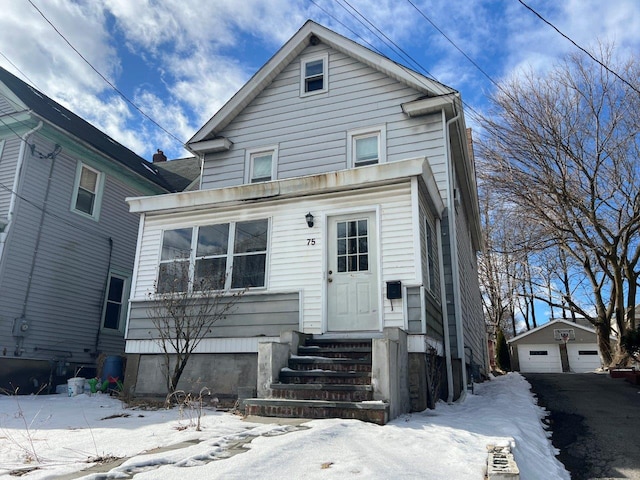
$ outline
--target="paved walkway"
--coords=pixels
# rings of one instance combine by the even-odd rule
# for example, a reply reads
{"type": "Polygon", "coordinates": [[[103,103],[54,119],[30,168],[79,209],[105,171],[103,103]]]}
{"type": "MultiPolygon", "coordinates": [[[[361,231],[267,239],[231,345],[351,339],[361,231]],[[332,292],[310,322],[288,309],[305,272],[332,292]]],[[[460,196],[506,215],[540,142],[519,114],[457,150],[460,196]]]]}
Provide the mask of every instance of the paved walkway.
{"type": "Polygon", "coordinates": [[[612,379],[606,374],[523,374],[532,386],[532,391],[537,395],[539,404],[551,412],[549,418],[553,432],[553,444],[561,451],[559,459],[571,473],[572,480],[595,479],[640,479],[640,386],[635,386],[621,379],[612,379]]]}

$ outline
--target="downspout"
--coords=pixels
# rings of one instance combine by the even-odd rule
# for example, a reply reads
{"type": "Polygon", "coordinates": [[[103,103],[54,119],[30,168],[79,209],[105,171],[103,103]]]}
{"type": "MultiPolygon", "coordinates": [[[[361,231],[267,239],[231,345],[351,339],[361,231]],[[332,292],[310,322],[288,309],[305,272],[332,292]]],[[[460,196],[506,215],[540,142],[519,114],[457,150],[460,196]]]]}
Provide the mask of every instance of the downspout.
{"type": "Polygon", "coordinates": [[[441,222],[439,218],[436,218],[436,227],[438,251],[440,254],[438,255],[439,259],[440,285],[441,285],[440,292],[442,309],[443,325],[444,349],[444,353],[447,378],[447,390],[448,394],[447,399],[447,403],[453,403],[453,377],[451,357],[451,349],[449,336],[448,313],[446,297],[446,287],[444,271],[444,264],[441,234],[441,222]]]}
{"type": "Polygon", "coordinates": [[[28,138],[34,133],[43,127],[43,122],[39,121],[38,125],[29,131],[21,138],[22,140],[18,156],[18,160],[14,177],[13,186],[11,193],[10,202],[7,217],[7,224],[4,230],[0,235],[0,259],[2,256],[4,246],[8,237],[8,233],[12,225],[12,219],[14,215],[15,206],[17,197],[17,193],[19,189],[19,184],[22,174],[23,161],[28,138]]]}
{"type": "MultiPolygon", "coordinates": [[[[460,119],[460,112],[446,122],[444,131],[446,148],[445,153],[447,158],[448,178],[448,192],[447,197],[449,216],[449,236],[451,256],[451,261],[453,288],[454,312],[456,324],[457,346],[457,351],[461,361],[461,370],[462,380],[460,401],[466,397],[466,386],[467,382],[466,367],[464,348],[464,340],[462,320],[462,315],[460,301],[461,297],[459,280],[460,280],[457,249],[456,213],[454,193],[455,189],[453,164],[451,152],[450,141],[449,126],[460,119]]],[[[453,105],[455,113],[455,101],[453,105]]]]}

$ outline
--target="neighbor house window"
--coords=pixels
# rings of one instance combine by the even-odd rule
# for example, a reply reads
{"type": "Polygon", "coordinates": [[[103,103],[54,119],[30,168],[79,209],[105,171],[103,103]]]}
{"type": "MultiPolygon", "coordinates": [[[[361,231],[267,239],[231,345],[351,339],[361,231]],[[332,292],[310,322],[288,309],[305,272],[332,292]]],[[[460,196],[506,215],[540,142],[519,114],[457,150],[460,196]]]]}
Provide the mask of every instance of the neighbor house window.
{"type": "Polygon", "coordinates": [[[323,55],[318,57],[313,57],[303,58],[301,62],[301,95],[307,95],[326,92],[328,89],[328,55],[323,55]]]}
{"type": "Polygon", "coordinates": [[[278,148],[274,146],[264,148],[247,150],[246,155],[246,168],[245,183],[254,183],[268,181],[275,179],[276,174],[277,156],[278,148]]]}
{"type": "Polygon", "coordinates": [[[348,132],[347,137],[347,154],[349,166],[354,167],[358,167],[386,162],[386,129],[382,127],[353,130],[348,132]]]}
{"type": "Polygon", "coordinates": [[[236,222],[171,230],[166,230],[163,235],[163,243],[157,285],[157,293],[172,293],[176,292],[206,290],[238,289],[250,287],[264,287],[266,279],[266,265],[269,223],[267,219],[236,222]]]}
{"type": "Polygon", "coordinates": [[[123,330],[124,309],[128,294],[129,278],[126,276],[110,273],[108,278],[102,325],[104,329],[119,331],[123,330]]]}
{"type": "Polygon", "coordinates": [[[97,219],[99,212],[100,203],[104,179],[102,173],[84,164],[79,164],[76,176],[72,209],[74,211],[97,219]]]}
{"type": "Polygon", "coordinates": [[[530,351],[530,353],[531,356],[546,356],[548,355],[548,351],[544,350],[534,350],[530,351]]]}

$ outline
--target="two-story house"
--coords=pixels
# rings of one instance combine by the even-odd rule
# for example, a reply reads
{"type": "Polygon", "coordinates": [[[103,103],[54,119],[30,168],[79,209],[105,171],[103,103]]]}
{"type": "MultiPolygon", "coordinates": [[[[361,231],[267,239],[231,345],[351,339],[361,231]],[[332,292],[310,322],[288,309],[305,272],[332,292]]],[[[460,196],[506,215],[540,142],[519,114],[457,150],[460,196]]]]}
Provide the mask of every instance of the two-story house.
{"type": "Polygon", "coordinates": [[[121,355],[124,351],[124,327],[138,231],[138,216],[130,213],[124,199],[133,195],[155,195],[177,191],[199,175],[199,159],[189,159],[178,163],[168,162],[158,166],[146,161],[70,111],[0,67],[0,387],[12,391],[19,386],[20,392],[38,391],[44,384],[51,387],[71,376],[80,368],[83,375],[92,375],[99,355],[121,355]]]}
{"type": "Polygon", "coordinates": [[[235,395],[254,389],[258,398],[245,401],[248,412],[262,415],[349,416],[383,422],[403,412],[426,408],[430,388],[449,401],[459,397],[465,389],[469,366],[486,373],[486,340],[475,260],[481,238],[473,161],[459,93],[423,76],[309,20],[189,141],[187,147],[204,161],[199,191],[128,199],[131,211],[142,215],[127,332],[128,380],[137,395],[165,394],[163,357],[150,311],[154,291],[172,281],[176,262],[189,262],[191,278],[183,286],[189,289],[206,268],[227,279],[225,287],[232,291],[249,287],[234,311],[208,331],[184,372],[180,388],[206,386],[217,395],[235,395]]]}

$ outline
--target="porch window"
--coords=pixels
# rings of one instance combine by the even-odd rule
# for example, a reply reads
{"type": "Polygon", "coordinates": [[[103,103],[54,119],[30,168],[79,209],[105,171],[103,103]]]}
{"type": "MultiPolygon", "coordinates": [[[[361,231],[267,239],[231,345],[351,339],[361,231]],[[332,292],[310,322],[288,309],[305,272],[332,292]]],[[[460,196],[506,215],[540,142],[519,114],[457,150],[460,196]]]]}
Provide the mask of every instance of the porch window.
{"type": "Polygon", "coordinates": [[[74,191],[72,210],[76,212],[93,218],[97,220],[102,190],[104,181],[102,173],[86,165],[80,163],[77,170],[74,191]]]}
{"type": "Polygon", "coordinates": [[[187,291],[234,289],[253,287],[264,287],[266,283],[266,265],[269,223],[267,219],[227,223],[164,231],[163,244],[157,284],[157,293],[171,293],[187,291]]]}
{"type": "Polygon", "coordinates": [[[300,94],[303,96],[320,93],[325,93],[328,89],[328,55],[323,55],[319,56],[305,58],[301,60],[301,89],[300,94]]]}

